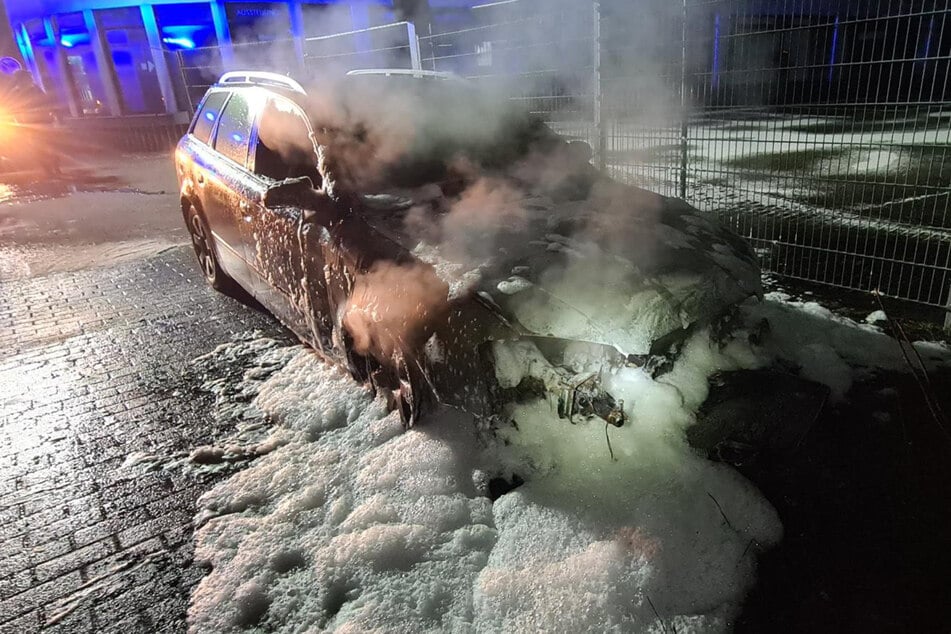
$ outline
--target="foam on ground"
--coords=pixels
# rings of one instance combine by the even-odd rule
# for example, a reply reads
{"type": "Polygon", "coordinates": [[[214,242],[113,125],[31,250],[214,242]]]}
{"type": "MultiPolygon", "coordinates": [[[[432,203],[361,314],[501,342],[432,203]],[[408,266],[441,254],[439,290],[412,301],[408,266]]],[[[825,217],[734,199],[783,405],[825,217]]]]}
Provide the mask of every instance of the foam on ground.
{"type": "MultiPolygon", "coordinates": [[[[691,415],[678,404],[657,421],[678,388],[658,386],[632,409],[642,424],[612,431],[617,462],[610,459],[600,425],[569,425],[538,402],[531,411],[516,411],[520,431],[509,430],[503,439],[512,446],[479,443],[467,418],[447,411],[404,434],[397,417],[348,378],[301,348],[290,362],[264,382],[249,407],[268,414],[283,444],[202,497],[196,556],[214,567],[193,595],[189,619],[193,631],[237,631],[252,627],[298,631],[533,631],[539,628],[561,631],[678,627],[678,631],[722,631],[751,583],[756,551],[778,539],[781,529],[771,507],[733,470],[694,457],[681,434],[691,415]],[[531,482],[491,504],[484,492],[483,471],[513,470],[530,477],[531,482]]],[[[703,399],[697,393],[688,399],[692,405],[703,399]]]]}
{"type": "Polygon", "coordinates": [[[451,416],[437,417],[421,429],[403,433],[399,418],[347,376],[319,362],[311,352],[301,349],[289,364],[263,384],[253,405],[273,416],[286,443],[201,498],[204,525],[197,532],[196,558],[210,562],[214,569],[193,594],[189,620],[193,631],[238,631],[254,625],[267,630],[308,631],[323,629],[362,631],[377,628],[386,631],[454,630],[472,621],[471,588],[476,574],[484,565],[495,536],[489,501],[478,494],[472,481],[472,425],[451,416]]]}
{"type": "MultiPolygon", "coordinates": [[[[744,306],[741,320],[750,330],[765,316],[773,327],[764,346],[751,345],[742,327],[731,344],[721,347],[704,331],[691,336],[672,371],[655,380],[637,368],[623,368],[607,376],[609,390],[623,400],[628,421],[622,428],[560,420],[544,399],[522,403],[509,412],[515,423],[488,440],[476,437],[471,419],[445,410],[405,433],[396,414],[387,414],[384,402],[301,347],[276,348],[259,342],[240,342],[215,352],[223,359],[246,359],[255,353],[267,369],[247,370],[226,392],[254,398],[229,410],[234,417],[262,417],[272,422],[273,449],[201,498],[195,558],[212,566],[192,596],[188,625],[194,632],[280,631],[491,632],[564,631],[727,632],[755,578],[756,555],[781,539],[782,529],[773,507],[733,468],[698,457],[683,437],[707,395],[707,379],[713,372],[782,362],[826,383],[844,399],[853,373],[861,365],[902,368],[898,345],[873,327],[837,318],[815,304],[797,304],[776,296],[744,306]],[[520,474],[527,483],[491,503],[485,495],[490,476],[520,474]],[[275,371],[275,360],[291,359],[275,371]]],[[[515,351],[503,373],[516,373],[527,348],[515,351]]],[[[948,358],[943,348],[920,346],[928,359],[948,358]]]]}

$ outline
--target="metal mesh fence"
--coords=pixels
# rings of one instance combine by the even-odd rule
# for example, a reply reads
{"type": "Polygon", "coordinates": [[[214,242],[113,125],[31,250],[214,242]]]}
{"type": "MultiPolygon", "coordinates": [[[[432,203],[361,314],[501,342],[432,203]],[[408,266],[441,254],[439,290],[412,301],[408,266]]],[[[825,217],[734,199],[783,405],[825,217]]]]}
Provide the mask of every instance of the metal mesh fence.
{"type": "Polygon", "coordinates": [[[187,130],[188,124],[179,122],[165,115],[139,115],[122,117],[93,117],[82,119],[73,119],[68,123],[69,137],[60,143],[65,151],[72,157],[92,156],[106,152],[140,153],[145,152],[170,152],[187,130]]]}
{"type": "Polygon", "coordinates": [[[556,131],[591,142],[600,165],[617,177],[666,195],[677,195],[716,215],[753,243],[766,271],[854,289],[878,289],[888,295],[940,306],[947,305],[951,268],[951,218],[948,207],[951,178],[951,106],[948,79],[951,54],[951,0],[693,0],[630,3],[619,0],[544,3],[532,0],[513,0],[475,9],[476,24],[468,29],[420,37],[424,68],[455,71],[480,82],[491,82],[545,117],[556,131]]]}
{"type": "Polygon", "coordinates": [[[597,117],[599,113],[595,100],[598,93],[595,7],[589,2],[567,3],[541,11],[533,3],[501,2],[473,8],[474,24],[469,28],[419,37],[423,69],[455,72],[486,88],[520,102],[529,110],[545,118],[554,129],[564,134],[591,142],[597,151],[597,117]]]}
{"type": "Polygon", "coordinates": [[[951,183],[951,108],[948,80],[951,27],[948,0],[889,2],[879,0],[746,2],[694,0],[688,3],[687,55],[705,63],[689,70],[685,87],[698,109],[688,129],[687,198],[724,219],[753,243],[762,256],[764,268],[780,274],[860,290],[879,289],[887,295],[938,305],[947,305],[951,243],[948,188],[951,183]]]}
{"type": "Polygon", "coordinates": [[[683,196],[686,147],[683,142],[688,105],[682,88],[685,80],[683,39],[684,11],[680,3],[659,2],[639,4],[636,8],[622,0],[604,1],[599,6],[600,30],[602,135],[605,149],[605,169],[615,177],[665,195],[683,196]]]}
{"type": "Polygon", "coordinates": [[[305,68],[311,73],[328,71],[346,71],[362,68],[420,68],[419,44],[413,24],[405,22],[398,22],[347,33],[308,38],[303,41],[303,53],[305,68]]]}
{"type": "Polygon", "coordinates": [[[181,83],[186,100],[185,106],[193,112],[207,90],[224,71],[224,65],[220,49],[216,46],[185,49],[178,51],[178,68],[182,79],[181,83]]]}

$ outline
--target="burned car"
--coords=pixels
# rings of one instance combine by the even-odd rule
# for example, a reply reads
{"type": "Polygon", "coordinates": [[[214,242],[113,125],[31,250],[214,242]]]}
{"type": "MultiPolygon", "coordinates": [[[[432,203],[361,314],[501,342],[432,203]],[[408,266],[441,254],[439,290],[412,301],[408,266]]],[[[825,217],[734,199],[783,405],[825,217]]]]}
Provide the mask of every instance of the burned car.
{"type": "Polygon", "coordinates": [[[605,367],[636,366],[658,372],[690,331],[716,322],[737,303],[760,293],[760,272],[751,248],[741,239],[684,202],[614,181],[591,165],[591,147],[560,137],[539,121],[449,75],[414,71],[359,71],[308,92],[287,77],[257,72],[226,73],[207,93],[175,155],[184,215],[204,277],[217,290],[242,288],[268,308],[314,350],[390,396],[408,426],[437,403],[460,408],[489,423],[499,418],[507,402],[531,396],[549,398],[561,418],[571,421],[597,418],[614,425],[624,425],[624,406],[603,383],[605,367]]]}

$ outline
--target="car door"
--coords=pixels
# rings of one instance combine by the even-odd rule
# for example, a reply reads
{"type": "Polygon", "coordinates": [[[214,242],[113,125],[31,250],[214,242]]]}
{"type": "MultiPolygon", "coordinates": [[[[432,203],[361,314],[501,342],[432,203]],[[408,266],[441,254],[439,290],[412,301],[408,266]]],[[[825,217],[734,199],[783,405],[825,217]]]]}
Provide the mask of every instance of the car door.
{"type": "MultiPolygon", "coordinates": [[[[235,91],[225,103],[215,130],[212,147],[216,154],[213,169],[204,170],[206,182],[199,185],[205,189],[205,211],[212,233],[219,248],[218,255],[226,267],[246,272],[248,267],[247,262],[244,225],[249,207],[253,202],[263,200],[263,188],[252,177],[247,168],[255,101],[249,91],[235,91]]],[[[247,285],[251,279],[241,279],[247,285]]]]}
{"type": "MultiPolygon", "coordinates": [[[[246,258],[256,279],[256,295],[298,334],[319,348],[326,349],[329,345],[332,320],[328,310],[322,243],[328,239],[327,224],[332,215],[332,201],[316,192],[304,197],[296,205],[286,204],[266,206],[263,198],[248,207],[245,227],[246,258]]],[[[310,127],[299,108],[284,98],[271,96],[261,109],[254,130],[250,159],[253,176],[264,191],[290,178],[306,175],[318,190],[321,180],[317,167],[317,159],[310,137],[310,127]]]]}
{"type": "Polygon", "coordinates": [[[226,103],[232,94],[229,90],[211,90],[205,97],[199,107],[189,133],[189,160],[180,163],[179,168],[182,180],[188,180],[186,185],[191,196],[197,198],[215,242],[215,249],[220,265],[227,275],[240,282],[245,282],[249,276],[244,258],[239,257],[232,247],[224,242],[223,236],[228,233],[227,223],[232,221],[221,209],[223,194],[218,176],[222,162],[219,153],[212,148],[215,133],[226,103]]]}

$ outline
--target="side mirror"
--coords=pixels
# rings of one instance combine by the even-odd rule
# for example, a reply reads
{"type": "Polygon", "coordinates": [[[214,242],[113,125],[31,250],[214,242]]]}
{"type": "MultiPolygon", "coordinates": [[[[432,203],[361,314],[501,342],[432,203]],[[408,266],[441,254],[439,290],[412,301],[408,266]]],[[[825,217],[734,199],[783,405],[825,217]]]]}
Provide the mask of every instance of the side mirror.
{"type": "Polygon", "coordinates": [[[328,226],[340,217],[340,205],[330,197],[326,192],[312,189],[302,197],[300,204],[301,210],[301,219],[304,224],[312,224],[324,226],[328,226]]]}
{"type": "Polygon", "coordinates": [[[263,204],[268,208],[293,206],[298,207],[303,206],[306,200],[308,193],[313,191],[313,183],[309,177],[304,176],[296,178],[286,179],[275,184],[268,188],[264,195],[263,204]]]}

